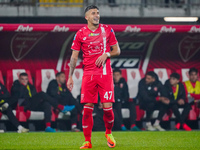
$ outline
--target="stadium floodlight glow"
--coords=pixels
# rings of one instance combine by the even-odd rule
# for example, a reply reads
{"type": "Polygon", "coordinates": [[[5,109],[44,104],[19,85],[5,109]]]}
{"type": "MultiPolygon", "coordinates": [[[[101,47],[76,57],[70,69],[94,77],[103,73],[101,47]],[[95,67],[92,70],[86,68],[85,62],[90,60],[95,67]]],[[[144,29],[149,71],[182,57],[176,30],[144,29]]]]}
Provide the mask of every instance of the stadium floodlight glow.
{"type": "Polygon", "coordinates": [[[198,19],[198,17],[164,17],[164,20],[167,22],[196,22],[198,19]]]}

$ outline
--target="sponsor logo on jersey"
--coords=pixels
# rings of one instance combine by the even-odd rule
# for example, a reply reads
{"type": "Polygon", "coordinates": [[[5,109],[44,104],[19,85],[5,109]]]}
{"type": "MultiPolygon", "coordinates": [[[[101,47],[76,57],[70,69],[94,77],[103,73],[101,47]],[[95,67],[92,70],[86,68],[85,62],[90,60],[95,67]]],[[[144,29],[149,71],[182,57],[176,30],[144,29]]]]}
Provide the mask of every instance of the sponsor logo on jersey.
{"type": "Polygon", "coordinates": [[[156,91],[157,93],[158,89],[157,87],[156,87],[154,87],[154,91],[156,91]]]}
{"type": "Polygon", "coordinates": [[[33,31],[33,27],[28,26],[30,25],[27,26],[19,25],[17,29],[14,31],[19,32],[29,32],[33,31]]]}
{"type": "Polygon", "coordinates": [[[68,32],[69,31],[69,27],[64,26],[60,27],[59,25],[56,25],[52,31],[53,32],[68,32]]]}
{"type": "Polygon", "coordinates": [[[99,36],[101,34],[99,33],[91,33],[87,36],[91,37],[89,36],[99,36]]]}
{"type": "Polygon", "coordinates": [[[200,33],[200,28],[195,27],[197,26],[192,26],[189,32],[190,33],[200,33]]]}
{"type": "Polygon", "coordinates": [[[3,26],[0,26],[0,31],[3,31],[3,26]]]}
{"type": "Polygon", "coordinates": [[[174,33],[176,30],[176,28],[172,28],[172,27],[167,28],[166,26],[163,26],[160,31],[162,33],[174,33]]]}

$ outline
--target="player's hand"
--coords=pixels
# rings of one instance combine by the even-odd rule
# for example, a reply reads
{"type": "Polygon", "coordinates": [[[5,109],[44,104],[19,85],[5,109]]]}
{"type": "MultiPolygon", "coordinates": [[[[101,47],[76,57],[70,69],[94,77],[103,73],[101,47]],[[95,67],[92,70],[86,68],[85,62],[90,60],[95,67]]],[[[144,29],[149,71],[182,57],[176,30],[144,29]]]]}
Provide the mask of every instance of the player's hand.
{"type": "Polygon", "coordinates": [[[160,97],[160,101],[165,104],[169,104],[170,102],[170,100],[169,99],[164,97],[160,97]]]}
{"type": "Polygon", "coordinates": [[[67,82],[67,88],[70,90],[68,91],[72,91],[74,82],[73,81],[72,77],[69,77],[68,81],[67,82]]]}
{"type": "Polygon", "coordinates": [[[163,104],[164,103],[168,105],[170,102],[171,101],[167,98],[164,98],[163,104]]]}
{"type": "Polygon", "coordinates": [[[180,105],[184,105],[185,103],[183,99],[180,99],[176,102],[180,105]]]}
{"type": "Polygon", "coordinates": [[[107,58],[108,57],[106,53],[104,53],[104,54],[98,57],[95,63],[97,67],[99,67],[103,66],[103,65],[105,62],[107,58]]]}

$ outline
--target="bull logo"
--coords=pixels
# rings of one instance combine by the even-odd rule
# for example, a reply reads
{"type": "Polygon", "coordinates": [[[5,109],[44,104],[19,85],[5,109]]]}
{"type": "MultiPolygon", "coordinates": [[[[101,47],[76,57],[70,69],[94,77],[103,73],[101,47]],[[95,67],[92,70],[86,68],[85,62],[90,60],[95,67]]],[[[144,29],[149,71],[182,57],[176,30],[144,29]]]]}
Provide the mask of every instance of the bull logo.
{"type": "Polygon", "coordinates": [[[188,79],[189,77],[189,71],[186,71],[185,73],[187,77],[188,79]]]}
{"type": "Polygon", "coordinates": [[[50,71],[46,71],[46,75],[47,79],[50,79],[51,77],[51,72],[50,71]]]}
{"type": "Polygon", "coordinates": [[[77,70],[75,73],[76,78],[79,79],[80,75],[80,74],[77,70]]]}
{"type": "Polygon", "coordinates": [[[136,77],[136,73],[137,72],[133,71],[131,73],[132,78],[135,79],[136,77]]]}
{"type": "Polygon", "coordinates": [[[162,79],[163,77],[163,73],[164,72],[160,71],[158,73],[159,78],[162,79]]]}

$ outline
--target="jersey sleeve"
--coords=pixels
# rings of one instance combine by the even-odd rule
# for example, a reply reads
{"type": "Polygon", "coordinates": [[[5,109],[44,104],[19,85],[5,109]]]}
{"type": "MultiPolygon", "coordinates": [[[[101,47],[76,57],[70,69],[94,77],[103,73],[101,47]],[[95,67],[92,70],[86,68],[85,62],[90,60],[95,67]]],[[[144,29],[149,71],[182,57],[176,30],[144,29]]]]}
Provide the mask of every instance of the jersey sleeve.
{"type": "Polygon", "coordinates": [[[115,36],[114,30],[111,28],[110,32],[109,41],[109,45],[112,46],[117,44],[118,42],[115,36]]]}
{"type": "Polygon", "coordinates": [[[81,43],[80,38],[81,40],[80,36],[80,32],[79,31],[75,34],[71,48],[73,50],[80,51],[81,47],[81,43]]]}

